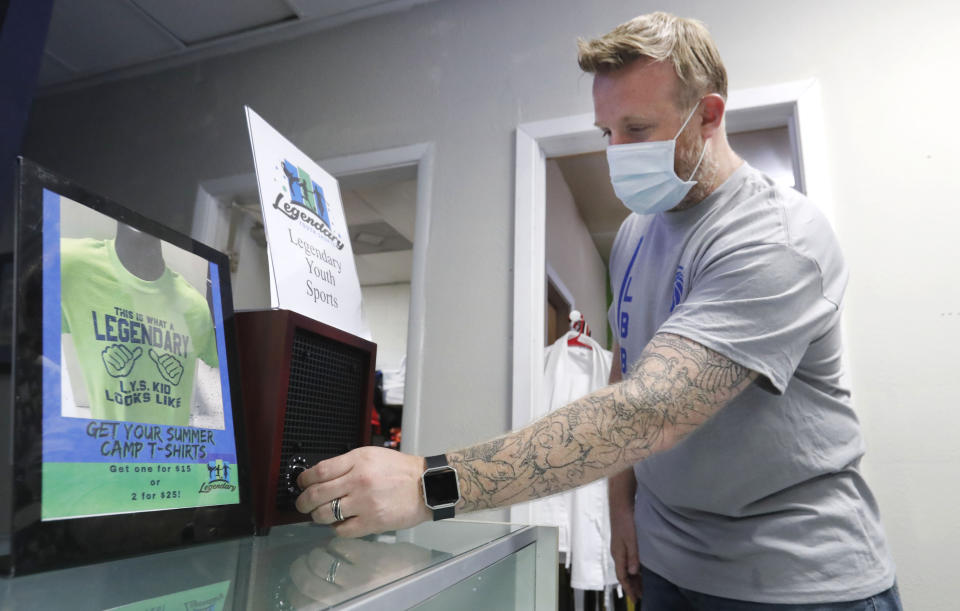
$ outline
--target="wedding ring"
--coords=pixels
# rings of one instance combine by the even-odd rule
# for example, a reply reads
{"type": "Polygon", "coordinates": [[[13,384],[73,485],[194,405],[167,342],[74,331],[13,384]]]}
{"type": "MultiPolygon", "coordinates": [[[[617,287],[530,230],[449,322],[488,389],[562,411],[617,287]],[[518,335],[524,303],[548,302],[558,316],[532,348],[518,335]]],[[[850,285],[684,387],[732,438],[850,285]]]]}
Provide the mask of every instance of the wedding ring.
{"type": "Polygon", "coordinates": [[[344,521],[344,517],[341,512],[341,498],[336,498],[331,502],[332,506],[333,515],[336,522],[344,521]]]}
{"type": "Polygon", "coordinates": [[[325,579],[326,582],[336,585],[335,582],[336,575],[341,563],[339,560],[335,560],[330,566],[328,570],[328,573],[325,579]]]}

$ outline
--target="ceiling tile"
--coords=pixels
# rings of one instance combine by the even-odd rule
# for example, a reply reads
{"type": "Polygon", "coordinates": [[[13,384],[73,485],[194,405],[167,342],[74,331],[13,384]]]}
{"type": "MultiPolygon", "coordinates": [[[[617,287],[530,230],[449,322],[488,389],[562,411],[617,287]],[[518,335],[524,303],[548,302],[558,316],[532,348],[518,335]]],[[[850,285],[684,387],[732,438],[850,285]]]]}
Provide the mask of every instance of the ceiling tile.
{"type": "Polygon", "coordinates": [[[352,247],[355,254],[366,254],[412,250],[412,243],[403,236],[387,222],[379,221],[378,222],[349,226],[352,247]]]}
{"type": "Polygon", "coordinates": [[[221,37],[295,18],[296,14],[284,0],[177,0],[131,0],[186,44],[190,44],[221,37]]]}
{"type": "Polygon", "coordinates": [[[180,45],[127,0],[100,0],[93,2],[82,0],[57,0],[54,5],[47,40],[47,50],[53,55],[77,70],[79,74],[91,74],[141,62],[178,50],[180,45]]]}
{"type": "Polygon", "coordinates": [[[384,220],[392,226],[408,240],[413,241],[416,222],[417,180],[409,180],[403,182],[358,189],[353,192],[384,220]]]}
{"type": "Polygon", "coordinates": [[[406,282],[411,282],[413,257],[413,250],[404,251],[356,255],[355,260],[360,286],[406,282]]]}

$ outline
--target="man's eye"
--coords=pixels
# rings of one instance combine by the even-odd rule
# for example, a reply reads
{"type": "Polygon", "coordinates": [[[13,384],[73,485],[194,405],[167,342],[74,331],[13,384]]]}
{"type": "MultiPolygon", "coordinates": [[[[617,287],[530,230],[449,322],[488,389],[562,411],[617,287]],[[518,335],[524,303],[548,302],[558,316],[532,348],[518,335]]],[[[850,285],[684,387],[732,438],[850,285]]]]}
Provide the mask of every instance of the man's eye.
{"type": "Polygon", "coordinates": [[[606,129],[601,129],[601,136],[605,139],[609,139],[611,135],[611,134],[610,130],[606,129]]]}

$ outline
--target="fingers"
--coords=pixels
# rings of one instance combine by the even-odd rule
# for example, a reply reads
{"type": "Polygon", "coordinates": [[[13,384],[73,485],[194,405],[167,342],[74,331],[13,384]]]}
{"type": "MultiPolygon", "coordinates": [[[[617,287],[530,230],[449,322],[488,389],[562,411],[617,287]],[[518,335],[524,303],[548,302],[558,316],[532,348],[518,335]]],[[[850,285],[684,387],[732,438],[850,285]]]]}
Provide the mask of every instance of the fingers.
{"type": "Polygon", "coordinates": [[[344,537],[357,537],[372,533],[407,528],[430,519],[431,513],[424,504],[422,495],[419,491],[419,480],[424,468],[423,458],[377,447],[361,447],[343,455],[318,463],[298,476],[297,483],[304,491],[297,503],[298,510],[310,512],[313,519],[321,523],[330,523],[333,518],[333,508],[322,505],[342,496],[341,511],[345,519],[333,525],[337,534],[344,537]]]}
{"type": "Polygon", "coordinates": [[[617,579],[627,596],[632,599],[637,600],[631,590],[628,578],[626,556],[625,548],[620,541],[614,541],[611,546],[611,553],[613,557],[615,568],[615,572],[617,579]]]}
{"type": "Polygon", "coordinates": [[[319,553],[312,552],[308,555],[299,556],[290,566],[289,575],[295,587],[293,594],[299,595],[288,599],[295,609],[316,607],[317,602],[329,602],[328,599],[342,592],[343,572],[344,567],[336,559],[320,550],[315,550],[319,553]]]}
{"type": "Polygon", "coordinates": [[[344,476],[352,470],[353,466],[353,459],[349,453],[316,463],[313,467],[301,472],[297,479],[297,485],[301,490],[305,490],[312,485],[334,480],[344,476]]]}
{"type": "Polygon", "coordinates": [[[624,593],[628,598],[636,603],[641,600],[642,594],[641,575],[636,575],[634,576],[629,576],[628,579],[620,584],[624,593]]]}
{"type": "Polygon", "coordinates": [[[112,345],[105,348],[102,353],[105,359],[109,360],[111,365],[118,364],[122,364],[122,355],[118,353],[119,346],[115,345],[112,345]]]}
{"type": "Polygon", "coordinates": [[[304,471],[297,477],[297,485],[303,491],[296,500],[295,505],[298,511],[309,514],[314,522],[322,524],[332,524],[336,522],[332,502],[336,499],[340,499],[340,514],[345,520],[354,515],[349,509],[351,501],[347,495],[348,483],[344,477],[352,470],[353,464],[349,454],[322,461],[304,471]]]}
{"type": "Polygon", "coordinates": [[[124,344],[113,344],[106,347],[101,353],[103,361],[108,373],[112,376],[117,377],[124,375],[128,375],[142,352],[140,348],[136,348],[136,352],[131,352],[124,344]]]}
{"type": "Polygon", "coordinates": [[[351,538],[356,538],[372,534],[376,530],[369,527],[370,526],[361,519],[356,517],[347,519],[342,522],[333,524],[332,528],[338,537],[351,538]]]}
{"type": "Polygon", "coordinates": [[[339,522],[344,522],[352,518],[353,514],[349,513],[350,497],[345,496],[343,497],[336,497],[330,501],[319,505],[310,513],[312,520],[319,524],[336,524],[339,522]],[[338,521],[335,512],[338,508],[342,519],[338,521]],[[339,508],[335,507],[339,499],[339,508]]]}
{"type": "Polygon", "coordinates": [[[351,506],[356,502],[349,496],[336,497],[329,502],[324,503],[316,507],[311,513],[311,517],[314,522],[331,526],[337,536],[345,538],[356,538],[382,531],[371,525],[370,521],[362,517],[353,515],[357,510],[356,506],[351,511],[351,506]],[[333,511],[333,501],[340,498],[340,512],[344,520],[336,521],[333,511]]]}
{"type": "Polygon", "coordinates": [[[640,567],[638,557],[637,543],[635,537],[628,537],[623,541],[626,552],[626,566],[628,575],[633,576],[638,575],[640,567]]]}
{"type": "Polygon", "coordinates": [[[639,600],[640,590],[639,564],[637,557],[636,540],[620,538],[615,540],[611,545],[611,552],[614,560],[616,576],[625,593],[633,600],[639,600]]]}
{"type": "MultiPolygon", "coordinates": [[[[148,354],[151,359],[164,379],[172,384],[177,385],[180,383],[184,370],[183,366],[178,359],[169,354],[159,354],[150,347],[148,354]]],[[[140,348],[136,349],[140,354],[140,348]]]]}
{"type": "MultiPolygon", "coordinates": [[[[347,493],[344,481],[335,481],[311,485],[305,489],[297,498],[295,504],[298,511],[305,514],[309,513],[318,523],[327,524],[334,522],[331,502],[338,498],[345,498],[347,493]]],[[[348,513],[342,499],[340,509],[342,515],[346,517],[354,514],[348,513]]]]}
{"type": "Polygon", "coordinates": [[[105,351],[103,354],[104,362],[114,369],[117,370],[121,369],[123,365],[121,358],[113,351],[105,351]]]}
{"type": "MultiPolygon", "coordinates": [[[[382,543],[378,543],[354,539],[334,538],[327,543],[326,548],[329,552],[344,560],[353,564],[370,566],[376,560],[382,557],[384,549],[382,543]]],[[[391,551],[394,545],[400,544],[391,544],[391,551]]]]}
{"type": "Polygon", "coordinates": [[[132,354],[131,358],[135,360],[139,358],[142,354],[142,348],[138,347],[136,347],[132,354]]]}

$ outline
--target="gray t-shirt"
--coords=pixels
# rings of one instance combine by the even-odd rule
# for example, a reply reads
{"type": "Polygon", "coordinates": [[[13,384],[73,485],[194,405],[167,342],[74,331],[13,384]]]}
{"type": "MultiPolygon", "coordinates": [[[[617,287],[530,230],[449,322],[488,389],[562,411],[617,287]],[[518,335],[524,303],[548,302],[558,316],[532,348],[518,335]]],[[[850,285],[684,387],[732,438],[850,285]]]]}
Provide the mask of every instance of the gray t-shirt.
{"type": "Polygon", "coordinates": [[[865,448],[845,380],[840,319],[848,272],[836,239],[824,216],[800,193],[780,186],[745,163],[716,192],[689,210],[645,216],[632,214],[619,229],[610,260],[613,303],[608,314],[626,371],[656,332],[670,333],[689,338],[762,375],[759,380],[673,448],[634,465],[638,486],[635,515],[640,563],[682,587],[717,596],[767,603],[808,603],[862,599],[891,587],[895,572],[873,496],[858,469],[865,448]]]}

